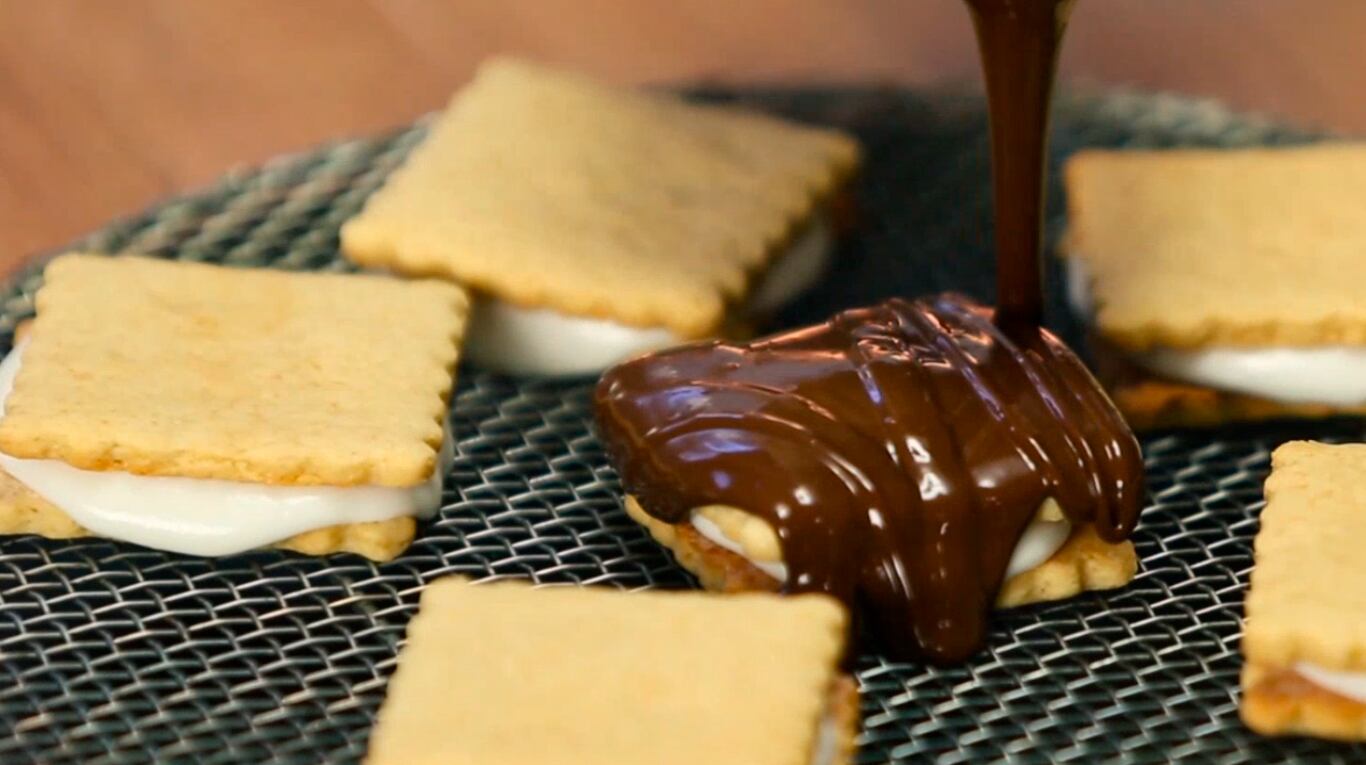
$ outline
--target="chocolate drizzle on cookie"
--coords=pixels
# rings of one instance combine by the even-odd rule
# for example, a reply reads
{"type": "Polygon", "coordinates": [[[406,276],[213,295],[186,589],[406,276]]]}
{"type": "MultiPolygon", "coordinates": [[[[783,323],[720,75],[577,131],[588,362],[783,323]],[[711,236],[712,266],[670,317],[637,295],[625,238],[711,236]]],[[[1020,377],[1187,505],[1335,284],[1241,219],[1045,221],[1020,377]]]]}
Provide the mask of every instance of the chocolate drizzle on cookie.
{"type": "Polygon", "coordinates": [[[626,487],[648,513],[670,523],[688,522],[690,509],[713,503],[741,508],[766,520],[778,533],[789,575],[786,590],[829,592],[850,606],[889,655],[947,661],[962,659],[977,650],[1014,546],[1044,500],[1052,497],[1073,524],[1093,523],[1104,540],[1121,541],[1133,528],[1139,508],[1142,472],[1138,444],[1087,370],[1059,340],[1043,330],[1014,340],[999,329],[990,310],[962,296],[944,295],[916,301],[895,299],[874,307],[848,311],[818,325],[747,344],[715,342],[666,351],[618,366],[601,379],[596,396],[599,430],[626,487]]]}
{"type": "Polygon", "coordinates": [[[843,600],[881,647],[892,656],[945,662],[963,659],[978,649],[1014,548],[1046,499],[1054,499],[1073,525],[1091,524],[1109,543],[1125,540],[1136,523],[1142,492],[1142,460],[1136,440],[1093,378],[1063,343],[1039,326],[1042,311],[1041,240],[1048,98],[1071,0],[968,0],[979,35],[991,109],[996,213],[999,312],[952,294],[846,311],[821,324],[747,344],[702,343],[641,358],[608,371],[595,394],[599,430],[628,490],[647,512],[668,523],[688,523],[692,509],[718,503],[764,518],[778,533],[790,591],[823,591],[843,600]]]}

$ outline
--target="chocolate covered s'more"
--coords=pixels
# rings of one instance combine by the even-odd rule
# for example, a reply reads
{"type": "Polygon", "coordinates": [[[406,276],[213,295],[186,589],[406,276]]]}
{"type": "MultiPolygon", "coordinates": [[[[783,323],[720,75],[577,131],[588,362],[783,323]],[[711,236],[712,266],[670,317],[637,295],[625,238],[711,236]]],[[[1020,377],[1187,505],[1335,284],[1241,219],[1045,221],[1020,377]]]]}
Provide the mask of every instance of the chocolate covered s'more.
{"type": "Polygon", "coordinates": [[[1123,586],[1136,573],[1136,555],[1129,540],[1142,500],[1142,463],[1135,438],[1080,361],[1044,329],[1008,333],[995,323],[993,310],[952,293],[912,301],[898,299],[838,314],[826,322],[747,343],[707,342],[642,356],[607,371],[597,389],[595,403],[599,433],[621,476],[627,510],[710,589],[829,593],[847,604],[878,649],[896,657],[959,661],[982,647],[990,609],[1069,597],[1083,591],[1123,586]]]}
{"type": "Polygon", "coordinates": [[[800,125],[730,107],[693,104],[668,94],[613,87],[573,74],[510,58],[486,62],[432,125],[425,139],[341,231],[343,252],[358,264],[413,275],[447,277],[471,288],[475,294],[465,355],[480,366],[516,374],[590,374],[635,353],[692,339],[734,334],[814,284],[823,273],[833,239],[832,211],[859,159],[854,139],[836,131],[800,125]]]}
{"type": "Polygon", "coordinates": [[[1360,551],[1366,535],[1366,444],[1332,445],[1310,442],[1290,442],[1273,452],[1271,473],[1265,485],[1266,502],[1255,544],[1255,564],[1245,608],[1241,716],[1250,729],[1266,735],[1304,735],[1366,742],[1366,561],[1360,551]]]}
{"type": "Polygon", "coordinates": [[[762,593],[730,599],[696,592],[622,592],[604,589],[557,587],[537,590],[518,582],[476,584],[454,576],[431,584],[423,593],[370,741],[366,765],[577,765],[741,763],[748,765],[836,765],[851,762],[858,721],[857,689],[852,679],[839,671],[847,616],[836,601],[818,595],[786,600],[762,593]]]}
{"type": "Polygon", "coordinates": [[[1359,200],[1366,183],[1366,144],[1336,143],[1300,147],[1227,150],[1087,151],[1076,155],[1066,167],[1070,217],[1066,257],[1073,305],[1092,322],[1101,377],[1124,415],[1137,428],[1211,425],[1229,421],[1366,412],[1366,212],[1359,200]]]}
{"type": "Polygon", "coordinates": [[[51,261],[36,300],[37,316],[0,367],[0,533],[31,533],[58,538],[97,535],[188,554],[221,555],[272,545],[313,554],[348,551],[383,560],[396,556],[414,537],[415,518],[439,507],[444,459],[451,453],[444,425],[467,301],[461,289],[439,281],[401,281],[390,277],[238,269],[144,258],[71,254],[51,261]]]}

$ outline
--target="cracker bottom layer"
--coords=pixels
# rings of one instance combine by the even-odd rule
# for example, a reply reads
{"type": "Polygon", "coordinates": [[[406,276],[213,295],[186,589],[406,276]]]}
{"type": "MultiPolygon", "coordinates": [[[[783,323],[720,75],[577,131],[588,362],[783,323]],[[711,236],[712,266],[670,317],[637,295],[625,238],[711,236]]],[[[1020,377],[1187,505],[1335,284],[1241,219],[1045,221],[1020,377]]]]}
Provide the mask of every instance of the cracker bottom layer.
{"type": "MultiPolygon", "coordinates": [[[[387,520],[337,525],[301,533],[276,543],[272,547],[317,556],[345,552],[354,553],[379,562],[391,560],[407,548],[415,536],[416,522],[410,515],[387,520]]],[[[81,526],[66,513],[41,497],[6,472],[0,469],[0,534],[32,534],[53,539],[68,539],[98,535],[81,526]]]]}
{"type": "MultiPolygon", "coordinates": [[[[1006,608],[1069,598],[1087,591],[1119,588],[1132,580],[1137,570],[1137,555],[1131,542],[1111,544],[1101,539],[1090,526],[1076,529],[1066,543],[1045,563],[1008,579],[998,595],[996,607],[1006,608]]],[[[625,506],[628,514],[648,530],[658,542],[671,550],[679,564],[697,577],[706,589],[720,592],[779,591],[782,585],[740,555],[724,548],[705,538],[690,523],[668,524],[647,514],[634,497],[627,495],[625,506]]]]}
{"type": "Polygon", "coordinates": [[[1280,668],[1265,668],[1250,664],[1244,667],[1242,674],[1243,692],[1239,715],[1249,728],[1262,735],[1301,735],[1348,741],[1366,741],[1366,704],[1340,695],[1315,684],[1290,669],[1280,668]]]}
{"type": "Polygon", "coordinates": [[[1283,419],[1317,419],[1346,414],[1355,415],[1366,414],[1366,407],[1347,408],[1313,403],[1284,403],[1257,396],[1220,390],[1198,384],[1168,379],[1148,372],[1135,365],[1121,349],[1093,336],[1090,342],[1099,380],[1131,427],[1136,430],[1191,427],[1208,427],[1237,422],[1252,422],[1283,419]]]}

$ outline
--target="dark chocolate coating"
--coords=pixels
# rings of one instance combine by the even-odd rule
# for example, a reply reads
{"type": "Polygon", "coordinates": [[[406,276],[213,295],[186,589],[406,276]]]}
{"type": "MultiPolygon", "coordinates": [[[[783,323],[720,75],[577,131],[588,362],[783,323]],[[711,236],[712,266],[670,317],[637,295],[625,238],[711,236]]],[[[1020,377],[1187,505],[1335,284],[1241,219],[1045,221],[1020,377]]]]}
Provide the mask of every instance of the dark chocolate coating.
{"type": "Polygon", "coordinates": [[[1132,433],[1084,366],[1057,338],[1040,328],[1042,212],[1048,109],[1057,57],[1073,0],[967,0],[978,33],[991,110],[999,313],[952,294],[843,312],[825,323],[748,344],[700,344],[637,359],[607,372],[595,399],[600,432],[627,488],[650,514],[670,523],[686,521],[691,508],[711,504],[731,505],[766,519],[778,533],[789,575],[786,590],[828,592],[845,602],[889,655],[949,662],[977,651],[1013,550],[1044,499],[1055,498],[1072,524],[1094,524],[1102,538],[1115,543],[1127,538],[1137,520],[1142,494],[1142,457],[1132,433]]]}
{"type": "Polygon", "coordinates": [[[1002,332],[989,308],[948,293],[915,301],[894,299],[877,306],[843,312],[824,323],[748,343],[708,342],[652,354],[613,368],[599,382],[595,401],[599,432],[628,492],[651,514],[670,523],[687,522],[691,508],[711,504],[730,505],[762,517],[776,529],[789,572],[786,591],[830,593],[850,606],[882,649],[894,657],[957,661],[978,650],[1012,551],[1044,499],[1053,497],[1073,524],[1093,523],[1105,540],[1126,539],[1137,519],[1142,491],[1142,460],[1137,442],[1093,377],[1063,343],[1045,330],[1002,332]]]}

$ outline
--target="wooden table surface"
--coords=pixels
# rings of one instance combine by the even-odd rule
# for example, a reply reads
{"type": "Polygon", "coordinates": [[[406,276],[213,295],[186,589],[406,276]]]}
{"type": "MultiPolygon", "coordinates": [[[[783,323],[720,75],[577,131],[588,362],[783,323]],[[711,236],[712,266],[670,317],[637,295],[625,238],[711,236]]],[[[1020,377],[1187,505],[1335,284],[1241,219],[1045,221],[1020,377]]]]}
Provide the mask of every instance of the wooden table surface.
{"type": "MultiPolygon", "coordinates": [[[[618,82],[653,82],[701,78],[734,81],[875,81],[917,84],[977,80],[975,53],[968,16],[957,0],[575,0],[0,0],[0,270],[170,194],[205,184],[227,169],[336,137],[375,132],[441,106],[483,56],[506,51],[567,63],[618,82]]],[[[1214,95],[1234,105],[1346,131],[1366,131],[1366,101],[1359,88],[1366,59],[1366,3],[1359,0],[1081,0],[1062,65],[1067,80],[1214,95]]]]}

